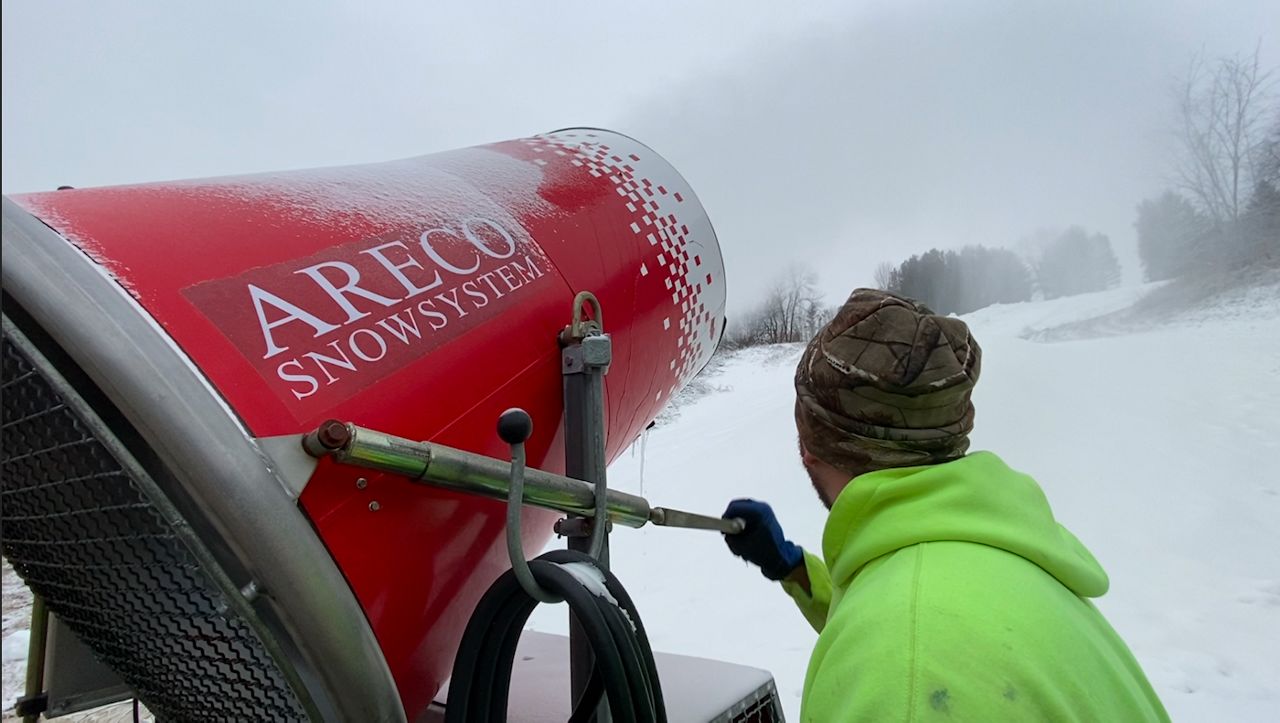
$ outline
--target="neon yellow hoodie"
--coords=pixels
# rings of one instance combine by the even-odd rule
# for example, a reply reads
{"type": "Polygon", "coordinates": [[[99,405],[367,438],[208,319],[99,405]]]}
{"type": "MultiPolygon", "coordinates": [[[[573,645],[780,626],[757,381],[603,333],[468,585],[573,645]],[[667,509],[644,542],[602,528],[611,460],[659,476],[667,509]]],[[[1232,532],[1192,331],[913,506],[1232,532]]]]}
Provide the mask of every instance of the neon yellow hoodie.
{"type": "Polygon", "coordinates": [[[836,499],[823,533],[823,552],[827,564],[806,552],[810,593],[793,583],[782,584],[820,635],[808,667],[802,702],[802,721],[847,721],[1168,721],[1168,716],[1129,649],[1088,599],[1103,595],[1109,586],[1107,576],[1087,549],[1054,519],[1044,494],[1033,479],[1011,469],[993,453],[980,452],[943,465],[882,470],[855,478],[836,499]]]}

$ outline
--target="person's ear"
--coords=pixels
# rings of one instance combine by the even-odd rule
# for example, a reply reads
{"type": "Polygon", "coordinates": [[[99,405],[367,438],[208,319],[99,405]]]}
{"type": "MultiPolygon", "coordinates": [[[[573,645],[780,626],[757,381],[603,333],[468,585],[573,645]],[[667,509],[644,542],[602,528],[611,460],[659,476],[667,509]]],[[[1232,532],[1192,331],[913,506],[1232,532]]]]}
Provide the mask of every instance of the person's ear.
{"type": "Polygon", "coordinates": [[[800,447],[802,462],[806,467],[810,467],[819,462],[818,458],[811,453],[801,442],[800,447]]]}

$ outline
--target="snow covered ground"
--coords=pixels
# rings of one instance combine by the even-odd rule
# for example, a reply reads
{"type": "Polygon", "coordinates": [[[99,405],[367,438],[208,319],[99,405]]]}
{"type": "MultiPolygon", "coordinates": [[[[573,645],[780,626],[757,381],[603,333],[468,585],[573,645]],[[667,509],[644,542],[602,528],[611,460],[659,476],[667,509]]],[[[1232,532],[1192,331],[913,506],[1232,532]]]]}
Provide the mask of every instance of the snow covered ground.
{"type": "MultiPolygon", "coordinates": [[[[1098,604],[1138,656],[1175,721],[1272,721],[1280,703],[1280,470],[1280,286],[1251,289],[1149,331],[1052,343],[1034,342],[1038,331],[1124,309],[1149,289],[1134,288],[1044,302],[990,307],[966,317],[985,351],[983,375],[974,397],[978,412],[973,448],[997,451],[1012,465],[1039,477],[1059,518],[1091,548],[1112,577],[1112,589],[1098,604]]],[[[825,514],[796,459],[791,380],[799,345],[747,349],[729,357],[700,385],[702,396],[690,399],[610,468],[612,486],[647,496],[655,504],[718,514],[731,497],[750,496],[772,502],[791,539],[817,551],[825,514]]],[[[617,530],[612,537],[613,567],[635,599],[656,649],[750,664],[773,671],[789,718],[796,721],[808,653],[816,637],[780,590],[733,557],[715,533],[648,528],[617,530]]],[[[5,566],[4,664],[6,706],[20,692],[25,622],[20,583],[5,566]]],[[[563,607],[542,606],[529,627],[562,634],[568,628],[563,607]]],[[[126,720],[127,710],[118,707],[92,718],[126,720]]]]}
{"type": "MultiPolygon", "coordinates": [[[[991,307],[967,317],[985,353],[983,375],[975,393],[977,412],[974,449],[990,449],[1041,481],[1059,518],[1091,548],[1111,576],[1112,588],[1098,605],[1133,649],[1173,717],[1180,721],[1273,721],[1280,702],[1280,457],[1280,293],[1274,288],[1250,293],[1247,309],[1213,308],[1146,332],[1042,344],[1022,338],[1027,332],[1105,314],[1130,305],[1145,289],[1128,289],[1044,302],[991,307]]],[[[710,386],[720,389],[683,407],[677,418],[649,432],[642,463],[639,446],[610,467],[612,486],[645,494],[655,504],[717,514],[732,497],[748,496],[771,501],[792,540],[817,551],[825,514],[796,458],[791,380],[799,346],[748,349],[729,358],[710,386]]],[[[789,719],[796,720],[806,664],[815,636],[781,591],[731,555],[715,533],[649,528],[617,531],[612,537],[613,568],[635,599],[656,649],[733,661],[769,669],[776,678],[789,719]]],[[[530,622],[535,630],[565,632],[564,609],[542,606],[530,622]]]]}

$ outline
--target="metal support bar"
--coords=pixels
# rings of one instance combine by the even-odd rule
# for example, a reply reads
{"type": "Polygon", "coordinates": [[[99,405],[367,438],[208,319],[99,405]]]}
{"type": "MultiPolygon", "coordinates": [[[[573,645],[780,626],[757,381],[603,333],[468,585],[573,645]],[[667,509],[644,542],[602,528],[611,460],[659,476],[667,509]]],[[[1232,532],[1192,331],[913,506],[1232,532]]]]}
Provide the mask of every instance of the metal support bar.
{"type": "MultiPolygon", "coordinates": [[[[584,480],[607,493],[606,460],[605,454],[606,428],[604,388],[603,377],[611,360],[611,341],[607,335],[599,334],[584,338],[580,343],[565,348],[562,353],[564,381],[565,417],[566,473],[571,477],[584,480]]],[[[570,538],[570,549],[580,549],[601,562],[602,567],[608,570],[607,529],[604,509],[598,504],[591,517],[591,540],[584,546],[578,538],[570,538]]]]}
{"type": "MultiPolygon", "coordinates": [[[[607,426],[604,378],[612,359],[611,339],[604,332],[601,306],[593,294],[583,291],[574,300],[571,323],[561,335],[564,384],[566,473],[595,485],[596,504],[590,523],[590,538],[569,536],[568,549],[585,552],[596,558],[606,570],[609,565],[608,534],[604,503],[608,495],[605,451],[607,426]],[[593,318],[587,319],[584,307],[589,302],[593,318]]],[[[594,663],[589,641],[579,623],[570,612],[570,673],[571,701],[579,700],[588,683],[594,663]]],[[[606,723],[610,720],[607,706],[602,701],[595,720],[606,723]]]]}
{"type": "Polygon", "coordinates": [[[42,598],[34,594],[30,622],[30,634],[24,696],[18,700],[15,709],[23,718],[24,723],[35,723],[48,706],[44,691],[44,674],[49,613],[42,598]]]}

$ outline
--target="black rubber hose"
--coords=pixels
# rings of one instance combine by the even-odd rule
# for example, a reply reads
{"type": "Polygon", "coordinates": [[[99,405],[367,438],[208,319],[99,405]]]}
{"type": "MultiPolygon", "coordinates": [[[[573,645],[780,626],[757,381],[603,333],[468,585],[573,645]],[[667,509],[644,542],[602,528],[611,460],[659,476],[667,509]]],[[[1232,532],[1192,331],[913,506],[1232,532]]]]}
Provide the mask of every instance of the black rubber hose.
{"type": "Polygon", "coordinates": [[[504,609],[504,613],[511,609],[510,621],[504,624],[500,619],[491,635],[497,642],[497,650],[489,678],[476,688],[480,691],[488,691],[486,697],[492,711],[490,720],[504,721],[507,708],[516,649],[525,623],[538,603],[528,596],[513,595],[513,604],[504,609]]]}
{"type": "MultiPolygon", "coordinates": [[[[509,687],[511,660],[504,667],[501,652],[504,648],[514,650],[514,644],[508,641],[518,638],[525,622],[537,603],[524,592],[513,572],[500,577],[486,597],[492,594],[502,602],[483,622],[483,634],[478,641],[479,654],[468,698],[468,716],[459,720],[486,722],[504,720],[507,694],[509,687]]],[[[452,701],[452,686],[451,682],[450,704],[452,701]]],[[[463,645],[467,644],[465,633],[463,645]]]]}
{"type": "MultiPolygon", "coordinates": [[[[614,576],[599,567],[590,556],[574,551],[554,551],[531,562],[529,567],[540,587],[565,599],[582,627],[594,654],[594,668],[582,697],[575,703],[572,721],[590,720],[602,696],[607,696],[612,716],[617,723],[666,723],[666,713],[650,646],[633,602],[614,576]],[[606,599],[595,585],[586,585],[562,565],[570,563],[586,563],[602,574],[605,589],[617,602],[606,599]]],[[[516,647],[525,623],[538,603],[524,591],[511,570],[496,579],[480,601],[464,633],[455,662],[445,717],[446,723],[475,723],[505,720],[516,647]]]]}
{"type": "Polygon", "coordinates": [[[514,588],[507,591],[507,604],[501,608],[498,616],[492,623],[486,639],[486,650],[491,651],[480,669],[475,682],[472,705],[478,708],[476,715],[468,720],[505,722],[510,682],[514,660],[514,652],[525,623],[538,602],[524,593],[517,579],[514,588]]]}
{"type": "MultiPolygon", "coordinates": [[[[446,709],[446,721],[486,721],[502,719],[501,705],[496,705],[493,687],[500,676],[499,669],[503,659],[497,651],[509,646],[508,639],[519,635],[519,631],[534,606],[533,599],[524,593],[513,573],[509,572],[495,581],[478,605],[466,630],[456,658],[448,705],[446,709]]],[[[509,671],[505,677],[509,680],[509,671]]]]}
{"type": "MultiPolygon", "coordinates": [[[[606,570],[601,570],[606,589],[613,600],[597,595],[597,604],[609,614],[605,618],[610,624],[627,667],[641,721],[666,721],[658,677],[651,650],[639,613],[617,578],[606,570]]],[[[553,554],[550,559],[559,559],[557,554],[553,554]]]]}
{"type": "MultiPolygon", "coordinates": [[[[629,665],[625,649],[626,641],[618,638],[610,624],[610,612],[603,609],[600,603],[608,604],[602,598],[586,588],[577,578],[557,564],[537,560],[530,564],[539,583],[562,595],[572,608],[591,646],[596,666],[600,667],[606,695],[613,718],[616,723],[645,723],[646,719],[640,716],[639,702],[634,695],[634,665],[629,665]]],[[[621,616],[615,606],[612,617],[621,616]]]]}
{"type": "Polygon", "coordinates": [[[595,715],[601,699],[604,693],[603,681],[598,667],[593,666],[591,675],[567,723],[589,723],[595,715]]]}
{"type": "MultiPolygon", "coordinates": [[[[451,683],[450,699],[446,711],[446,720],[471,721],[505,721],[507,695],[496,695],[498,687],[508,688],[515,647],[524,623],[535,605],[512,573],[500,577],[483,599],[464,636],[462,646],[476,645],[476,662],[469,676],[455,664],[455,678],[451,683]],[[465,704],[455,713],[453,708],[455,695],[465,704]]],[[[613,638],[603,614],[595,606],[598,598],[557,565],[536,561],[529,564],[539,584],[565,598],[574,609],[592,642],[616,719],[623,723],[642,720],[633,716],[628,676],[613,642],[613,638]]]]}
{"type": "MultiPolygon", "coordinates": [[[[637,642],[647,671],[647,678],[653,701],[657,723],[667,723],[665,705],[655,661],[646,630],[634,602],[620,582],[609,570],[603,570],[606,587],[617,601],[622,610],[626,611],[630,622],[634,624],[637,642]]],[[[582,560],[579,552],[567,550],[557,550],[545,553],[537,559],[555,563],[568,563],[582,560]]]]}
{"type": "Polygon", "coordinates": [[[653,710],[653,698],[648,682],[648,672],[642,660],[636,638],[636,629],[618,605],[608,600],[592,591],[592,596],[608,627],[619,657],[624,668],[632,707],[641,721],[654,721],[656,717],[653,710]]]}
{"type": "Polygon", "coordinates": [[[446,721],[463,721],[474,720],[470,706],[475,676],[480,665],[480,657],[485,651],[484,639],[488,632],[488,627],[498,616],[498,611],[508,600],[497,592],[505,575],[495,582],[477,604],[455,656],[454,674],[451,679],[446,714],[446,721]],[[465,677],[458,676],[460,671],[464,673],[465,677]]]}

